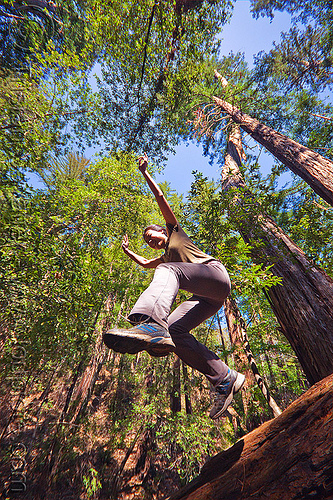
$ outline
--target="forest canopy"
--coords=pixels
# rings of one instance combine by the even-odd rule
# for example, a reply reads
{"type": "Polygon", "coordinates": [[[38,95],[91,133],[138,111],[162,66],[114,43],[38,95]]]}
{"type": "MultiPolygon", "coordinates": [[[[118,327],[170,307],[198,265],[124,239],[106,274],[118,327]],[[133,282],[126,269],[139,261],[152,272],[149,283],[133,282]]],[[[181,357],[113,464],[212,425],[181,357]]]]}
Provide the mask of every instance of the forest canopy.
{"type": "MultiPolygon", "coordinates": [[[[2,492],[10,499],[18,490],[28,499],[52,498],[115,499],[163,499],[194,478],[209,459],[284,410],[312,385],[333,373],[333,211],[329,193],[333,193],[333,18],[331,1],[255,0],[244,2],[254,18],[273,18],[279,11],[290,14],[291,24],[270,47],[255,54],[253,66],[240,51],[223,54],[221,46],[225,26],[233,19],[234,2],[227,0],[124,1],[82,0],[4,0],[0,2],[0,170],[0,222],[1,471],[5,479],[2,492]],[[183,142],[196,144],[211,163],[221,167],[221,178],[214,182],[195,169],[189,193],[180,193],[170,180],[159,185],[180,223],[197,246],[226,266],[232,282],[232,293],[218,313],[195,329],[194,336],[246,377],[246,383],[228,413],[216,421],[209,420],[210,389],[204,377],[173,354],[157,359],[144,352],[132,355],[107,350],[102,341],[103,332],[116,325],[123,326],[136,299],[152,279],[152,270],[140,269],[121,250],[122,235],[129,234],[131,248],[148,259],[156,256],[141,237],[146,225],[165,222],[137,167],[137,155],[147,151],[151,175],[163,170],[168,159],[183,142]],[[269,172],[263,170],[255,143],[274,144],[269,172]],[[312,186],[312,177],[328,191],[324,197],[312,186]],[[38,188],[29,181],[32,174],[39,179],[38,188]]],[[[176,305],[188,297],[187,292],[179,291],[176,305]]]]}

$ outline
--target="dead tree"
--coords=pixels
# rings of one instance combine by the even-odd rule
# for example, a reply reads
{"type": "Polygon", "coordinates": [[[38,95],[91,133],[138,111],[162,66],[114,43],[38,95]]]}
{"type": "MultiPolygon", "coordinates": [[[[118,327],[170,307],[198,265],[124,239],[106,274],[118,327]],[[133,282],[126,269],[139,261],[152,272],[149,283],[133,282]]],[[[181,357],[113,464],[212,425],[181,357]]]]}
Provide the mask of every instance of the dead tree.
{"type": "Polygon", "coordinates": [[[235,320],[234,312],[232,307],[233,301],[229,298],[227,298],[224,303],[224,311],[231,343],[234,348],[233,356],[237,369],[243,373],[246,377],[244,385],[242,389],[242,397],[245,421],[247,422],[248,418],[249,408],[250,393],[249,389],[256,383],[243,348],[243,342],[240,330],[235,320]]]}

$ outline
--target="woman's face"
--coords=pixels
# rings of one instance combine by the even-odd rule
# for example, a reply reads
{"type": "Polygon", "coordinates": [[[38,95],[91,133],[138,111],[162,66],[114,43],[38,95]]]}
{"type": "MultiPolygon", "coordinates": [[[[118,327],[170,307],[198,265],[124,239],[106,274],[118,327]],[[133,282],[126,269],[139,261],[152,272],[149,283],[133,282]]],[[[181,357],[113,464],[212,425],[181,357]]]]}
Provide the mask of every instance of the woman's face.
{"type": "Polygon", "coordinates": [[[166,245],[168,239],[166,235],[161,231],[151,230],[153,229],[148,229],[145,233],[144,238],[147,243],[151,248],[159,250],[160,249],[164,249],[166,245]]]}

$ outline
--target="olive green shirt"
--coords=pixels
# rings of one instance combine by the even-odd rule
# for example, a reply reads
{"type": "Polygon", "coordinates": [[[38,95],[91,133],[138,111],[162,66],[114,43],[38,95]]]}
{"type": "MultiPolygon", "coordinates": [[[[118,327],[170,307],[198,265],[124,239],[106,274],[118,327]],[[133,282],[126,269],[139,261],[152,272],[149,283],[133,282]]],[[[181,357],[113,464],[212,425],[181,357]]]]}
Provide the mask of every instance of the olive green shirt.
{"type": "Polygon", "coordinates": [[[171,224],[167,224],[167,230],[169,237],[165,252],[161,257],[163,262],[177,262],[200,263],[206,263],[215,259],[202,251],[196,246],[186,234],[179,224],[174,226],[171,224]]]}

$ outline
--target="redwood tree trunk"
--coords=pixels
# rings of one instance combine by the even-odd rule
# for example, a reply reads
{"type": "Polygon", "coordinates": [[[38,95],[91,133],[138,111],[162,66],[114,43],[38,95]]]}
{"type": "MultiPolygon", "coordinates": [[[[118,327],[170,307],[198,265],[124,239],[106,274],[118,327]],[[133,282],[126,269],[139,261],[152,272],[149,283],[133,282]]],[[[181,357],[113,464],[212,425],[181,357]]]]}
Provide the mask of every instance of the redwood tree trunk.
{"type": "Polygon", "coordinates": [[[274,275],[282,278],[282,284],[270,288],[267,292],[270,303],[284,334],[293,348],[310,383],[317,382],[333,372],[333,280],[321,269],[316,266],[305,254],[274,222],[270,217],[263,213],[253,199],[250,193],[245,191],[245,185],[238,167],[241,163],[242,149],[240,129],[235,124],[230,133],[224,169],[222,175],[222,186],[226,191],[232,187],[242,188],[239,193],[235,192],[235,210],[230,209],[231,216],[235,219],[244,240],[254,245],[253,257],[258,262],[273,266],[271,270],[274,275]]]}
{"type": "Polygon", "coordinates": [[[217,97],[213,97],[213,101],[222,109],[230,115],[233,121],[240,125],[242,129],[248,133],[257,141],[261,144],[286,166],[308,183],[316,193],[333,206],[333,162],[325,158],[319,154],[265,125],[241,111],[236,107],[229,103],[217,97]]]}
{"type": "MultiPolygon", "coordinates": [[[[104,316],[99,322],[98,319],[100,314],[100,310],[97,314],[94,322],[93,329],[99,331],[94,350],[91,356],[76,387],[71,407],[69,412],[71,416],[71,422],[77,423],[80,417],[85,411],[91,397],[101,369],[107,357],[108,353],[103,342],[103,334],[105,330],[109,326],[109,317],[113,309],[117,297],[110,294],[104,304],[104,316]]],[[[126,298],[126,291],[123,302],[126,298]]],[[[122,309],[123,303],[121,305],[121,311],[122,309]]]]}
{"type": "MultiPolygon", "coordinates": [[[[276,417],[281,414],[281,411],[274,399],[271,395],[264,381],[260,375],[259,371],[250,347],[246,331],[246,326],[235,301],[229,297],[225,300],[224,309],[227,323],[231,338],[234,345],[238,346],[239,350],[236,355],[240,360],[244,366],[250,366],[251,370],[248,368],[245,373],[247,381],[255,379],[261,391],[272,411],[274,416],[276,417]]],[[[250,384],[253,385],[254,381],[250,384]]]]}
{"type": "Polygon", "coordinates": [[[224,307],[225,316],[231,341],[232,345],[236,347],[235,351],[233,353],[237,370],[243,373],[246,377],[244,385],[242,389],[242,396],[246,426],[248,427],[249,390],[255,383],[255,381],[246,356],[244,351],[240,328],[237,322],[233,307],[233,300],[229,297],[225,300],[224,307]]]}
{"type": "Polygon", "coordinates": [[[283,500],[332,499],[333,489],[333,374],[315,385],[289,406],[281,415],[252,431],[230,448],[218,454],[205,464],[199,476],[168,500],[250,500],[283,500]]]}
{"type": "Polygon", "coordinates": [[[173,364],[172,370],[173,382],[170,397],[170,408],[173,413],[180,412],[181,410],[181,390],[180,367],[180,358],[176,357],[176,358],[173,364]]]}

